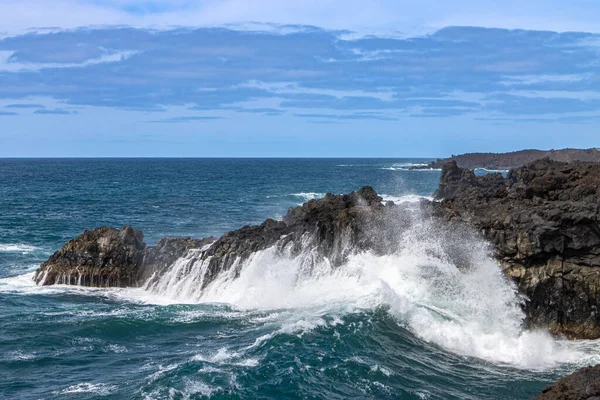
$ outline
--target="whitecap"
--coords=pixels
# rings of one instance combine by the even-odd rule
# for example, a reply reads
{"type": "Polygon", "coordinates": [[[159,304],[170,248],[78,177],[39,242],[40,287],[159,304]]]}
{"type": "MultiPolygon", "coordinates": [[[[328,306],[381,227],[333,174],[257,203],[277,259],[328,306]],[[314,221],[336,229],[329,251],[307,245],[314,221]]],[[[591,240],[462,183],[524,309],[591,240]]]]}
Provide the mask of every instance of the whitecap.
{"type": "Polygon", "coordinates": [[[10,243],[6,244],[0,244],[0,252],[14,253],[18,253],[27,254],[36,251],[40,250],[40,248],[35,246],[26,244],[18,243],[10,243]]]}
{"type": "Polygon", "coordinates": [[[63,394],[86,393],[91,393],[104,396],[113,393],[117,388],[117,386],[100,383],[95,383],[97,384],[85,382],[70,386],[58,392],[54,392],[57,394],[63,394]]]}

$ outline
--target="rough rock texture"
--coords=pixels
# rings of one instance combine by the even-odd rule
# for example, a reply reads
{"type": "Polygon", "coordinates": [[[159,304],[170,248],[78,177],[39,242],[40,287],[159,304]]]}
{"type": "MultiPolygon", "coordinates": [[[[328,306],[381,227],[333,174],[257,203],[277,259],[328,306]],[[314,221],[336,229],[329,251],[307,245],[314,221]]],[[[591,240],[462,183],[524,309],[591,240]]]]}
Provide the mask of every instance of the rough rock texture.
{"type": "Polygon", "coordinates": [[[416,167],[415,169],[423,168],[427,169],[431,168],[438,169],[442,168],[444,164],[451,161],[455,161],[459,167],[464,168],[510,169],[520,167],[540,159],[547,158],[554,161],[567,162],[600,162],[600,150],[595,148],[583,150],[577,149],[566,149],[545,151],[539,150],[524,150],[506,153],[470,153],[454,156],[444,159],[439,159],[430,163],[424,167],[416,167]]]}
{"type": "Polygon", "coordinates": [[[587,367],[580,370],[571,375],[560,380],[554,384],[543,390],[542,394],[536,397],[535,400],[600,400],[600,365],[593,367],[587,367]]]}
{"type": "MultiPolygon", "coordinates": [[[[248,226],[225,234],[217,240],[211,238],[199,240],[186,238],[164,238],[154,247],[144,247],[142,233],[126,226],[121,232],[105,227],[89,231],[69,242],[38,269],[35,279],[38,284],[48,285],[58,283],[92,286],[135,286],[141,284],[154,273],[164,269],[192,249],[205,249],[197,256],[208,263],[207,272],[202,285],[208,285],[218,273],[242,266],[242,262],[255,252],[277,245],[279,250],[290,249],[292,254],[307,248],[315,249],[318,257],[327,257],[333,265],[340,265],[351,250],[369,249],[382,252],[402,224],[395,219],[395,229],[382,229],[387,222],[386,213],[401,207],[383,205],[382,200],[371,187],[364,188],[346,195],[327,195],[322,199],[310,201],[301,206],[289,210],[282,222],[269,219],[259,226],[248,226]]],[[[234,273],[239,274],[239,268],[234,273]]]]}
{"type": "MultiPolygon", "coordinates": [[[[323,199],[311,200],[299,207],[290,209],[281,222],[269,219],[259,226],[247,226],[235,231],[224,234],[201,257],[209,262],[206,279],[202,281],[205,286],[219,273],[241,265],[240,261],[247,259],[253,253],[276,245],[279,250],[291,249],[291,255],[297,254],[304,249],[314,249],[318,257],[326,257],[335,266],[344,262],[350,251],[359,251],[363,248],[381,252],[394,235],[394,230],[383,229],[386,219],[387,212],[394,212],[397,206],[382,204],[382,198],[370,187],[364,187],[358,191],[343,195],[327,194],[323,199]]],[[[236,275],[240,273],[237,268],[236,275]]]]}
{"type": "Polygon", "coordinates": [[[131,285],[135,280],[144,256],[145,245],[142,232],[126,226],[122,230],[106,227],[101,227],[91,231],[87,230],[76,238],[69,241],[65,246],[55,253],[44,263],[39,268],[34,278],[38,284],[47,285],[60,283],[65,284],[88,286],[116,286],[121,287],[131,285]]]}
{"type": "Polygon", "coordinates": [[[135,286],[157,270],[166,267],[185,254],[189,249],[202,248],[213,242],[215,238],[209,238],[200,240],[188,238],[165,238],[160,240],[157,246],[147,247],[143,240],[143,233],[128,226],[119,230],[108,227],[97,228],[92,231],[87,230],[81,235],[70,241],[41,265],[34,276],[34,280],[41,285],[64,284],[99,287],[118,287],[135,286]]]}
{"type": "Polygon", "coordinates": [[[248,226],[225,234],[217,240],[211,238],[200,240],[180,238],[165,238],[153,247],[145,247],[142,233],[127,227],[120,231],[103,227],[84,234],[68,243],[39,268],[34,279],[40,284],[66,283],[93,286],[138,286],[154,274],[161,272],[191,249],[201,249],[193,254],[194,260],[202,262],[203,276],[197,283],[202,290],[221,272],[229,271],[238,276],[244,261],[257,251],[273,247],[278,251],[291,257],[310,250],[309,259],[319,262],[325,258],[334,267],[343,263],[351,252],[367,250],[380,254],[392,251],[414,218],[432,218],[441,229],[422,233],[439,238],[455,265],[467,267],[473,262],[463,251],[466,236],[476,228],[494,247],[494,253],[508,275],[527,298],[525,309],[528,326],[549,328],[553,333],[578,338],[600,338],[600,164],[564,163],[544,159],[511,171],[505,179],[499,173],[476,177],[473,171],[459,168],[455,161],[444,165],[436,197],[442,201],[421,203],[422,214],[405,212],[410,205],[385,204],[372,188],[366,187],[346,195],[329,195],[289,210],[281,222],[269,219],[259,226],[248,226]]]}
{"type": "Polygon", "coordinates": [[[495,254],[509,276],[515,281],[520,291],[528,297],[526,313],[531,327],[548,327],[554,333],[576,338],[600,338],[600,164],[564,163],[544,159],[511,171],[505,180],[499,173],[476,177],[472,171],[459,168],[455,161],[444,165],[436,197],[444,200],[433,205],[435,214],[452,223],[464,224],[475,227],[494,245],[495,254]]]}

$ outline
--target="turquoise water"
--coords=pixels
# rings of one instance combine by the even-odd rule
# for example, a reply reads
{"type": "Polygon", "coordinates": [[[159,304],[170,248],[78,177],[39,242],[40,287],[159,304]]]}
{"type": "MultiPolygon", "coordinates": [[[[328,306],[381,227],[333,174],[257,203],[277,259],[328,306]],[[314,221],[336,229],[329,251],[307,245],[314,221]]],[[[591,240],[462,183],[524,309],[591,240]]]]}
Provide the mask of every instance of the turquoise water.
{"type": "Polygon", "coordinates": [[[85,230],[104,225],[119,227],[128,223],[144,232],[149,245],[164,236],[209,236],[284,215],[287,209],[328,192],[345,193],[369,184],[391,201],[413,201],[420,196],[430,196],[437,186],[440,171],[406,171],[405,166],[426,160],[354,159],[117,159],[0,160],[0,397],[10,399],[103,399],[288,398],[343,399],[347,398],[456,399],[524,399],[532,397],[553,381],[581,366],[600,361],[596,342],[566,343],[552,339],[542,332],[532,334],[494,326],[494,319],[512,323],[520,318],[515,308],[518,298],[483,254],[477,275],[463,277],[447,264],[430,267],[414,249],[425,247],[418,236],[409,246],[415,251],[384,260],[365,256],[354,263],[377,272],[372,280],[348,267],[341,276],[312,276],[308,284],[283,282],[286,275],[277,274],[296,267],[284,260],[273,267],[266,257],[247,269],[253,274],[201,298],[186,298],[165,290],[38,287],[31,282],[31,271],[68,240],[85,230]],[[438,274],[454,279],[460,290],[452,290],[436,284],[438,274]],[[476,298],[489,279],[490,295],[476,298]],[[422,261],[430,275],[422,275],[422,261]],[[275,275],[261,275],[261,268],[275,275]]]}

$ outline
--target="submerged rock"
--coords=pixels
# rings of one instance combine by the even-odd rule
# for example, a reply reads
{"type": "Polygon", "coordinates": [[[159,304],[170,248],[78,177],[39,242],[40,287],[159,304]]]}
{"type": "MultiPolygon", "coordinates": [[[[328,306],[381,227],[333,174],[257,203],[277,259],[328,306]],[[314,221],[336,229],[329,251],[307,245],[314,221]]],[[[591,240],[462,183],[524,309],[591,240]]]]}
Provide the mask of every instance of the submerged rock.
{"type": "Polygon", "coordinates": [[[564,163],[544,159],[509,172],[507,179],[496,173],[476,178],[472,171],[459,168],[454,161],[444,165],[437,197],[443,201],[434,204],[435,214],[445,220],[477,228],[486,239],[494,245],[494,252],[508,276],[515,281],[521,293],[527,296],[525,310],[530,327],[548,327],[554,333],[576,338],[600,338],[600,164],[564,163]]]}
{"type": "Polygon", "coordinates": [[[584,368],[560,380],[554,384],[546,388],[535,400],[596,400],[600,399],[600,365],[584,368]]]}

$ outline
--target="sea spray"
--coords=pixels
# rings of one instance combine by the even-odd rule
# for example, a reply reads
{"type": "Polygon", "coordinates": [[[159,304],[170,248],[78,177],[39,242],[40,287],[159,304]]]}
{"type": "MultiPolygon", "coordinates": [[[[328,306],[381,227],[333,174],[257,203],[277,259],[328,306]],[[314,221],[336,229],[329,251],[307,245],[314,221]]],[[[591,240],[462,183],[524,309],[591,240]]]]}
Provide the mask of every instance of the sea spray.
{"type": "MultiPolygon", "coordinates": [[[[275,246],[254,253],[247,259],[236,259],[232,267],[220,273],[205,286],[208,259],[203,259],[194,251],[176,262],[159,277],[155,277],[143,287],[157,297],[184,303],[225,303],[244,310],[267,310],[292,309],[316,312],[319,319],[324,310],[373,309],[384,307],[396,318],[397,323],[421,338],[455,353],[526,368],[547,368],[562,362],[577,362],[586,354],[566,348],[545,332],[525,330],[523,324],[525,316],[521,308],[522,299],[511,282],[504,277],[498,265],[490,256],[488,246],[467,231],[449,231],[422,215],[418,207],[405,209],[412,223],[402,233],[393,248],[387,249],[387,254],[377,254],[373,251],[338,250],[351,254],[342,265],[337,266],[317,251],[314,238],[305,237],[300,253],[294,253],[289,246],[275,246]]],[[[340,246],[347,246],[351,241],[341,239],[340,246]]]]}

